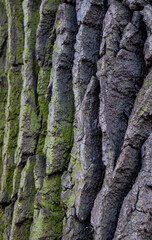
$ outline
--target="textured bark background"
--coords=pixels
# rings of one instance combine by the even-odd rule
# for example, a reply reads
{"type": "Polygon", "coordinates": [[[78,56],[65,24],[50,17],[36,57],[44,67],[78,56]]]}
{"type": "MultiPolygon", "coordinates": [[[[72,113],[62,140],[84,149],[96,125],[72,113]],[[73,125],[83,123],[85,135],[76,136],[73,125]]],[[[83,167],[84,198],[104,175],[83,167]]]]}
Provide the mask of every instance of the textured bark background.
{"type": "Polygon", "coordinates": [[[92,240],[152,240],[152,70],[152,0],[13,0],[0,0],[0,138],[0,240],[92,240]]]}

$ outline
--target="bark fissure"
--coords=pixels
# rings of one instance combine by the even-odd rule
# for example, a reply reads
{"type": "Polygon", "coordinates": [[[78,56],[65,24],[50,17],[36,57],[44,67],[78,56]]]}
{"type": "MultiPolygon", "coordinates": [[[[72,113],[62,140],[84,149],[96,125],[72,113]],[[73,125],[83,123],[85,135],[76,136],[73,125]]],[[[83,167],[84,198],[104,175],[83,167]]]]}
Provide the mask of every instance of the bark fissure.
{"type": "Polygon", "coordinates": [[[151,170],[152,156],[151,146],[152,142],[152,7],[151,0],[54,0],[0,0],[0,111],[1,115],[0,128],[0,240],[54,240],[58,239],[67,240],[151,240],[152,232],[152,174],[151,170]]]}

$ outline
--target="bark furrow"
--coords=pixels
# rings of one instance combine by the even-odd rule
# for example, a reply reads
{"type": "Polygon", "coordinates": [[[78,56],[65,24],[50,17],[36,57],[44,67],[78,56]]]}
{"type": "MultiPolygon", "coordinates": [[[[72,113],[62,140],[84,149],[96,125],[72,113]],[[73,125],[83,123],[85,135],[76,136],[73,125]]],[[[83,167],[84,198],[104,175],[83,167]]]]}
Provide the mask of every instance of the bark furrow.
{"type": "Polygon", "coordinates": [[[0,130],[0,240],[86,240],[152,240],[152,152],[151,148],[152,140],[152,5],[151,0],[40,0],[0,0],[0,111],[1,115],[0,130]]]}

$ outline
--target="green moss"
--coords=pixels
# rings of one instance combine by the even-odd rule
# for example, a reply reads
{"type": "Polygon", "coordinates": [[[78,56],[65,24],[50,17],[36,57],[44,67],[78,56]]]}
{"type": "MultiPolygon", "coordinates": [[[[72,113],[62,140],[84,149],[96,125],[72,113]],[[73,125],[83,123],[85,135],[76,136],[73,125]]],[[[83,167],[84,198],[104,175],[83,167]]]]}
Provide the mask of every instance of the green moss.
{"type": "Polygon", "coordinates": [[[45,177],[43,185],[41,201],[41,206],[53,212],[60,211],[61,211],[60,201],[61,187],[61,176],[59,175],[54,175],[56,176],[46,177],[45,177]]]}
{"type": "Polygon", "coordinates": [[[10,197],[10,193],[12,193],[13,183],[12,181],[14,173],[15,167],[16,166],[10,166],[12,167],[7,167],[6,183],[7,187],[7,191],[10,197]]]}
{"type": "Polygon", "coordinates": [[[61,27],[61,23],[60,19],[57,23],[57,32],[59,32],[61,27]]]}
{"type": "Polygon", "coordinates": [[[29,239],[30,233],[30,227],[32,223],[32,220],[24,220],[26,221],[21,224],[22,225],[17,226],[19,225],[13,225],[13,231],[11,233],[11,239],[20,240],[22,237],[22,240],[26,240],[29,239]]]}
{"type": "Polygon", "coordinates": [[[22,158],[20,158],[19,153],[19,149],[21,149],[21,148],[30,155],[33,155],[35,152],[36,143],[38,134],[40,127],[39,119],[38,118],[37,114],[36,107],[31,105],[32,104],[26,104],[21,106],[20,117],[21,121],[20,122],[19,130],[20,128],[18,139],[18,148],[16,149],[15,162],[18,166],[22,161],[22,158]],[[27,140],[28,138],[28,142],[27,140]]]}
{"type": "Polygon", "coordinates": [[[141,89],[138,94],[137,100],[135,104],[140,103],[142,98],[143,98],[144,94],[144,93],[143,89],[141,89]]]}
{"type": "Polygon", "coordinates": [[[21,128],[23,132],[24,130],[24,129],[29,131],[30,135],[32,135],[32,133],[37,133],[37,132],[40,127],[37,114],[36,107],[29,104],[25,104],[23,108],[23,113],[21,108],[21,112],[20,115],[21,116],[23,120],[22,121],[20,125],[20,129],[21,128]]]}
{"type": "MultiPolygon", "coordinates": [[[[64,119],[63,100],[61,97],[58,77],[56,76],[57,72],[52,67],[50,79],[53,83],[53,95],[51,99],[50,108],[51,110],[48,119],[48,125],[47,134],[45,142],[45,150],[47,157],[47,174],[52,176],[45,177],[42,190],[38,193],[38,201],[34,206],[39,208],[34,210],[34,220],[32,225],[30,237],[34,240],[34,239],[47,238],[54,239],[58,237],[62,234],[62,230],[63,224],[62,222],[63,218],[63,214],[60,202],[61,186],[61,177],[63,170],[67,167],[69,160],[69,154],[73,141],[73,119],[74,111],[73,102],[70,103],[70,107],[65,105],[64,106],[69,113],[70,117],[67,121],[61,120],[64,119]],[[58,173],[61,172],[61,175],[58,173]],[[52,121],[50,124],[50,120],[52,121]]],[[[55,54],[59,52],[61,48],[58,45],[57,39],[53,48],[54,58],[55,54]]],[[[45,106],[39,104],[40,108],[40,115],[43,116],[43,111],[45,111],[45,106]]],[[[43,99],[43,91],[42,94],[38,99],[43,99]]],[[[40,145],[40,138],[39,143],[40,145]]],[[[53,47],[49,46],[51,48],[53,47]]]]}
{"type": "Polygon", "coordinates": [[[18,0],[17,2],[17,6],[15,10],[13,5],[13,9],[15,18],[14,27],[15,25],[16,42],[16,59],[20,59],[20,61],[22,61],[23,55],[24,41],[23,24],[23,12],[21,8],[21,4],[20,7],[19,9],[19,7],[18,0]]]}
{"type": "MultiPolygon", "coordinates": [[[[1,84],[0,89],[0,111],[1,115],[0,128],[0,176],[2,175],[3,163],[2,158],[2,154],[3,140],[4,136],[5,122],[5,110],[7,95],[7,80],[5,75],[0,73],[1,84]]],[[[1,182],[1,177],[0,179],[0,184],[1,182]]]]}
{"type": "Polygon", "coordinates": [[[75,169],[78,174],[80,174],[80,173],[82,169],[80,157],[79,160],[76,160],[75,165],[75,169]]]}
{"type": "MultiPolygon", "coordinates": [[[[0,48],[1,58],[2,56],[2,52],[4,52],[4,43],[7,37],[7,19],[5,6],[3,2],[1,0],[0,5],[0,18],[1,22],[0,27],[0,48]]],[[[0,67],[1,69],[1,65],[0,67]]]]}
{"type": "Polygon", "coordinates": [[[8,18],[8,30],[9,36],[8,34],[9,50],[9,59],[10,63],[14,64],[14,62],[18,63],[22,63],[23,62],[22,58],[23,56],[24,40],[23,21],[22,0],[14,0],[13,2],[9,0],[6,0],[6,6],[8,18]]]}
{"type": "Polygon", "coordinates": [[[50,237],[51,239],[55,239],[62,234],[63,222],[62,224],[63,218],[63,214],[62,209],[60,204],[61,184],[61,176],[59,175],[56,175],[48,177],[50,176],[45,177],[44,181],[43,186],[40,204],[41,207],[39,211],[35,209],[34,214],[34,221],[32,225],[31,234],[32,235],[30,235],[33,240],[37,240],[41,238],[42,237],[50,237]]]}
{"type": "Polygon", "coordinates": [[[57,38],[54,44],[53,51],[54,49],[53,54],[54,54],[60,51],[61,48],[58,44],[57,38]]]}
{"type": "Polygon", "coordinates": [[[146,111],[147,113],[148,107],[148,103],[146,103],[144,107],[139,111],[139,116],[142,116],[146,111]]]}
{"type": "Polygon", "coordinates": [[[147,89],[151,86],[152,82],[152,78],[148,78],[145,80],[144,87],[147,89]]]}
{"type": "Polygon", "coordinates": [[[138,95],[136,102],[135,101],[135,106],[140,103],[141,103],[142,100],[146,91],[146,89],[147,91],[150,86],[151,86],[152,80],[152,78],[148,78],[148,76],[146,80],[145,78],[145,82],[144,82],[142,87],[139,92],[138,95]]]}
{"type": "Polygon", "coordinates": [[[2,207],[0,205],[0,240],[3,240],[3,232],[5,228],[3,219],[4,211],[2,207]]]}
{"type": "MultiPolygon", "coordinates": [[[[82,169],[82,165],[81,167],[82,160],[79,153],[77,152],[78,148],[77,150],[77,146],[75,143],[72,149],[70,161],[74,167],[75,170],[79,175],[82,169]]],[[[75,174],[73,170],[73,178],[75,178],[75,174]]],[[[76,135],[76,132],[75,133],[76,135]]]]}
{"type": "Polygon", "coordinates": [[[56,72],[52,67],[51,74],[51,81],[53,81],[53,95],[51,99],[50,108],[50,113],[48,117],[48,134],[46,138],[44,150],[46,152],[47,158],[47,174],[51,174],[57,171],[63,172],[62,171],[67,168],[68,163],[70,159],[69,152],[71,149],[73,142],[73,127],[74,111],[73,96],[72,89],[67,92],[71,99],[69,102],[63,101],[62,97],[62,89],[60,89],[59,82],[58,78],[56,78],[56,72]],[[66,115],[66,111],[68,111],[68,118],[66,115]],[[49,116],[53,114],[53,116],[49,116]],[[50,120],[51,118],[51,122],[50,124],[50,120]]]}
{"type": "Polygon", "coordinates": [[[8,73],[8,87],[9,85],[8,92],[7,106],[6,117],[8,121],[9,121],[16,118],[16,120],[18,120],[17,118],[19,114],[20,108],[20,98],[22,86],[22,81],[21,68],[11,68],[9,72],[8,73]],[[14,109],[14,105],[16,106],[14,109]]]}
{"type": "MultiPolygon", "coordinates": [[[[8,20],[8,34],[7,57],[7,69],[8,73],[7,76],[8,84],[4,82],[3,88],[4,89],[0,88],[0,94],[3,99],[5,105],[6,101],[6,93],[7,95],[7,100],[6,109],[4,112],[4,105],[3,107],[3,111],[0,105],[0,111],[2,111],[1,117],[4,119],[4,113],[5,111],[5,136],[4,133],[4,126],[2,133],[0,128],[1,140],[4,134],[3,149],[3,153],[2,157],[3,165],[2,181],[1,186],[1,193],[4,197],[3,201],[9,202],[11,197],[13,185],[13,176],[15,167],[14,164],[14,154],[17,144],[18,126],[19,128],[18,120],[20,108],[20,97],[22,85],[21,66],[11,66],[11,64],[17,63],[22,63],[23,43],[24,39],[23,38],[23,17],[22,10],[19,15],[19,12],[21,8],[21,1],[15,2],[13,6],[12,1],[8,1],[6,0],[8,20]],[[8,86],[8,94],[7,91],[7,84],[8,86]],[[17,4],[17,10],[16,7],[16,2],[17,4]]],[[[5,219],[5,224],[1,223],[1,227],[4,231],[4,224],[7,232],[10,227],[11,223],[11,218],[10,220],[6,210],[3,215],[3,219],[7,218],[7,222],[5,219]]],[[[0,77],[6,80],[6,76],[2,68],[1,59],[0,61],[0,77]]],[[[4,237],[1,239],[5,239],[5,235],[4,237]]],[[[10,209],[9,214],[11,210],[10,209]]]]}
{"type": "Polygon", "coordinates": [[[16,198],[18,192],[20,181],[21,174],[22,168],[20,167],[16,167],[14,171],[13,180],[13,187],[12,196],[11,197],[13,201],[13,199],[16,200],[15,198],[16,198]]]}
{"type": "Polygon", "coordinates": [[[46,15],[47,14],[55,15],[57,11],[59,3],[62,1],[60,0],[48,0],[45,4],[44,9],[43,9],[46,15]]]}
{"type": "Polygon", "coordinates": [[[111,48],[109,44],[107,42],[106,44],[106,53],[110,52],[111,48]]]}
{"type": "Polygon", "coordinates": [[[20,185],[19,189],[20,188],[18,192],[18,196],[20,194],[20,190],[22,191],[23,188],[23,192],[21,194],[23,199],[26,199],[27,196],[31,195],[31,199],[32,198],[36,191],[34,185],[35,187],[34,180],[34,168],[36,161],[35,162],[35,157],[33,156],[34,157],[29,157],[27,161],[26,165],[22,171],[21,176],[20,185]],[[30,194],[30,190],[31,192],[33,194],[30,194]]]}
{"type": "Polygon", "coordinates": [[[141,211],[142,203],[140,199],[139,199],[136,205],[136,209],[139,211],[141,211]]]}
{"type": "Polygon", "coordinates": [[[18,192],[18,198],[15,204],[13,216],[11,239],[20,239],[21,236],[23,240],[24,239],[29,239],[30,231],[30,227],[32,223],[33,218],[34,206],[34,200],[36,192],[35,187],[34,178],[34,174],[33,170],[35,165],[35,158],[33,157],[29,157],[26,165],[22,171],[21,176],[20,184],[18,192]]]}
{"type": "Polygon", "coordinates": [[[43,209],[41,209],[37,215],[37,217],[35,216],[36,221],[34,222],[33,223],[31,230],[30,238],[33,240],[39,240],[43,238],[49,238],[52,240],[54,240],[61,236],[62,232],[63,225],[62,222],[63,217],[61,213],[59,212],[55,213],[49,212],[43,209]]]}
{"type": "Polygon", "coordinates": [[[1,185],[2,193],[0,193],[5,195],[5,200],[6,198],[8,202],[11,197],[13,186],[13,177],[15,166],[11,165],[13,166],[7,166],[7,170],[5,167],[3,170],[2,180],[1,185]]]}
{"type": "Polygon", "coordinates": [[[37,91],[38,95],[39,113],[40,111],[39,116],[41,124],[41,133],[40,133],[38,145],[37,150],[37,154],[42,154],[44,146],[46,134],[47,134],[47,126],[48,110],[48,102],[45,98],[45,94],[47,90],[47,87],[49,83],[50,77],[50,70],[46,71],[42,69],[40,69],[40,71],[38,81],[38,86],[37,91]]]}
{"type": "Polygon", "coordinates": [[[62,200],[62,206],[63,204],[64,208],[69,208],[67,209],[74,207],[75,201],[76,196],[74,191],[69,191],[67,196],[62,200]]]}
{"type": "MultiPolygon", "coordinates": [[[[51,43],[50,39],[49,39],[46,44],[46,48],[45,61],[47,64],[47,66],[50,70],[50,68],[52,65],[52,61],[53,49],[53,45],[51,43]]],[[[50,74],[50,71],[49,72],[50,74]]]]}
{"type": "Polygon", "coordinates": [[[12,186],[14,167],[14,154],[17,143],[18,130],[19,126],[18,120],[20,108],[20,97],[22,85],[22,83],[21,68],[19,67],[17,68],[11,68],[8,73],[8,91],[7,104],[5,114],[5,120],[6,122],[5,127],[5,131],[3,149],[3,169],[2,180],[3,178],[2,187],[2,191],[5,192],[5,190],[8,197],[9,198],[10,198],[12,190],[12,186]],[[14,103],[16,107],[14,109],[14,103]]]}
{"type": "Polygon", "coordinates": [[[34,5],[29,5],[28,1],[23,1],[24,18],[24,22],[26,22],[24,30],[25,30],[25,46],[23,56],[24,63],[23,70],[22,74],[24,83],[23,84],[22,97],[21,101],[20,116],[19,134],[18,141],[18,146],[16,153],[15,160],[16,164],[21,164],[22,160],[22,155],[20,158],[19,153],[20,152],[18,149],[21,149],[29,155],[34,155],[37,142],[37,139],[40,127],[40,121],[38,117],[38,113],[36,95],[36,85],[35,83],[37,74],[39,70],[36,60],[35,54],[36,32],[37,27],[39,19],[39,1],[34,1],[34,5]]]}
{"type": "Polygon", "coordinates": [[[47,173],[52,173],[56,171],[60,171],[62,172],[67,166],[70,159],[69,152],[70,148],[71,149],[73,141],[73,125],[66,122],[65,123],[61,122],[63,123],[59,124],[56,123],[56,126],[52,126],[51,129],[51,134],[46,140],[45,144],[47,144],[47,160],[49,168],[47,173]]]}
{"type": "Polygon", "coordinates": [[[3,240],[7,240],[8,238],[8,234],[6,234],[10,231],[12,222],[12,217],[14,206],[14,204],[12,203],[7,206],[5,206],[5,208],[3,216],[3,221],[5,228],[4,232],[3,233],[3,240]]]}
{"type": "Polygon", "coordinates": [[[60,120],[60,113],[65,114],[64,113],[61,108],[62,108],[62,104],[60,103],[60,99],[58,96],[58,92],[56,89],[55,92],[56,93],[54,97],[52,97],[52,101],[51,103],[53,106],[55,112],[54,115],[54,124],[50,123],[48,118],[48,135],[46,138],[45,144],[45,148],[47,156],[47,168],[48,172],[46,173],[50,174],[56,171],[62,171],[66,168],[69,161],[69,152],[72,146],[73,142],[73,119],[74,111],[73,113],[74,108],[71,100],[71,107],[67,106],[67,109],[69,109],[69,118],[70,116],[69,122],[64,120],[58,121],[58,117],[60,120]],[[70,107],[71,109],[71,114],[70,111],[70,107]]]}
{"type": "Polygon", "coordinates": [[[39,20],[39,6],[40,2],[38,0],[34,1],[32,8],[28,7],[28,1],[23,0],[23,4],[24,18],[24,22],[26,22],[25,31],[26,39],[26,43],[27,43],[25,48],[24,49],[24,60],[25,62],[28,61],[36,65],[36,60],[34,52],[35,48],[36,40],[36,32],[39,20]]]}

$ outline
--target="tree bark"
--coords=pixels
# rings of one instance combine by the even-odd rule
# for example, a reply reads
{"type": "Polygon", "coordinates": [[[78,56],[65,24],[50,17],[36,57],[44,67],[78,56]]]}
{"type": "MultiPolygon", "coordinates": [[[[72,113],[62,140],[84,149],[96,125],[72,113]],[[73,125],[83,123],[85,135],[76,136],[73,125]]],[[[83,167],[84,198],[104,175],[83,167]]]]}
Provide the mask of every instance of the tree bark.
{"type": "Polygon", "coordinates": [[[150,0],[19,0],[0,0],[0,110],[1,114],[0,129],[0,240],[101,240],[152,240],[152,88],[152,5],[150,0]]]}

